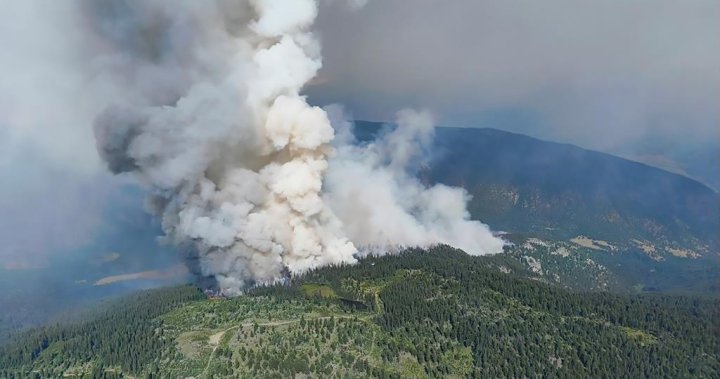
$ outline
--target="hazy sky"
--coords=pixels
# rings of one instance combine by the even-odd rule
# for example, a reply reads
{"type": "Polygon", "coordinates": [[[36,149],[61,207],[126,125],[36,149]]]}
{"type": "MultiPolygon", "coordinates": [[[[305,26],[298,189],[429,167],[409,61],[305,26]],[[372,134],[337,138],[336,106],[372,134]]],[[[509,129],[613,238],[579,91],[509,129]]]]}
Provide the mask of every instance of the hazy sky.
{"type": "MultiPolygon", "coordinates": [[[[590,1],[370,0],[364,8],[352,11],[337,1],[323,1],[318,27],[324,46],[325,66],[315,84],[307,90],[315,104],[342,103],[359,119],[389,120],[402,107],[430,108],[443,125],[496,127],[605,150],[628,151],[649,144],[659,150],[691,152],[718,148],[720,135],[720,0],[594,0],[590,1]]],[[[82,1],[30,0],[4,2],[0,14],[0,131],[0,258],[38,257],[88,243],[122,182],[105,175],[97,157],[91,124],[97,113],[116,97],[127,96],[116,91],[95,72],[96,57],[89,53],[100,49],[78,10],[82,1]]],[[[154,81],[172,77],[172,73],[146,73],[154,81]]],[[[718,164],[707,155],[708,167],[718,164]]]]}
{"type": "Polygon", "coordinates": [[[359,118],[387,120],[401,106],[432,108],[444,125],[496,127],[515,130],[550,139],[567,141],[594,148],[611,149],[644,139],[685,144],[711,140],[720,142],[720,0],[612,0],[590,1],[554,0],[544,1],[522,0],[483,1],[471,0],[383,0],[369,2],[363,9],[353,12],[336,5],[322,13],[318,28],[323,40],[325,67],[316,87],[308,89],[316,102],[342,102],[359,118]]]}

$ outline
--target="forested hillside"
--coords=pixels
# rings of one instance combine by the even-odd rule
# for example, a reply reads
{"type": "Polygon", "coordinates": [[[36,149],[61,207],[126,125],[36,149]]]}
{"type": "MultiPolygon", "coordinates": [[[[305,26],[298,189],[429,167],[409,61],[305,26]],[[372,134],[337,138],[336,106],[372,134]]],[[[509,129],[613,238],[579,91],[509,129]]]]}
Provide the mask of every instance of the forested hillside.
{"type": "MultiPolygon", "coordinates": [[[[533,232],[557,238],[570,238],[581,234],[615,242],[628,242],[632,239],[649,240],[661,246],[693,248],[717,255],[720,202],[720,196],[710,188],[689,178],[614,156],[569,145],[543,141],[523,135],[487,128],[456,128],[436,127],[431,160],[422,175],[426,180],[465,187],[472,196],[471,213],[494,227],[515,232],[533,232]]],[[[385,128],[393,128],[379,123],[359,121],[355,125],[355,134],[360,141],[369,142],[385,128]]]]}
{"type": "Polygon", "coordinates": [[[714,324],[720,303],[717,299],[658,295],[621,296],[605,293],[577,293],[500,271],[495,263],[483,257],[472,257],[449,247],[440,246],[429,251],[411,250],[397,256],[370,257],[353,266],[323,268],[275,286],[254,288],[247,295],[231,299],[207,299],[198,290],[188,286],[144,292],[89,315],[85,322],[67,326],[51,326],[24,333],[0,349],[0,377],[15,378],[191,377],[208,378],[365,377],[397,378],[450,377],[689,377],[717,377],[720,367],[717,331],[714,324]]]}
{"type": "MultiPolygon", "coordinates": [[[[465,188],[472,197],[469,208],[472,218],[488,223],[494,229],[536,238],[549,244],[570,243],[595,253],[594,261],[602,264],[619,285],[610,290],[626,290],[718,293],[720,278],[720,195],[701,183],[686,177],[618,157],[570,145],[543,141],[528,136],[487,128],[459,128],[437,127],[431,148],[432,153],[417,174],[428,184],[441,183],[465,188]]],[[[379,123],[359,121],[355,123],[355,135],[360,143],[371,143],[376,136],[393,127],[379,123]]],[[[546,257],[535,257],[543,265],[546,257]]],[[[577,267],[568,262],[568,269],[577,267]]]]}

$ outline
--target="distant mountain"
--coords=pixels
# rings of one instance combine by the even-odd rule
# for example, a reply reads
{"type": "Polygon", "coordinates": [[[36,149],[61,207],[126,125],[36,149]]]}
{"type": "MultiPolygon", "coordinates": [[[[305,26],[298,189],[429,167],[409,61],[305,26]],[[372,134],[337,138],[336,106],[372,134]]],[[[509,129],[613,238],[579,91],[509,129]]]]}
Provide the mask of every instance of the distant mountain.
{"type": "MultiPolygon", "coordinates": [[[[493,228],[529,238],[539,238],[543,244],[572,247],[591,254],[595,262],[604,265],[624,288],[635,287],[646,290],[691,290],[717,288],[720,277],[718,263],[720,248],[720,195],[708,187],[692,179],[640,163],[570,145],[543,141],[523,135],[488,128],[456,128],[438,127],[436,133],[430,161],[419,174],[425,182],[462,186],[473,196],[469,206],[472,217],[487,223],[493,228]]],[[[356,135],[362,142],[369,142],[384,126],[378,122],[356,122],[356,135]]],[[[527,241],[519,237],[514,253],[527,241]]],[[[548,247],[541,247],[536,251],[546,251],[548,247]]]]}
{"type": "Polygon", "coordinates": [[[641,144],[631,144],[627,146],[620,146],[612,150],[613,154],[684,175],[707,185],[716,191],[720,190],[720,140],[709,140],[702,142],[695,141],[686,145],[676,144],[655,140],[649,140],[641,144]]]}
{"type": "MultiPolygon", "coordinates": [[[[689,178],[625,159],[568,145],[543,141],[523,135],[493,129],[437,127],[432,161],[422,174],[427,181],[465,187],[473,196],[470,206],[471,214],[496,228],[514,232],[529,232],[566,239],[582,235],[613,242],[650,241],[668,248],[695,249],[697,253],[717,253],[720,225],[720,196],[710,188],[689,178]]],[[[357,133],[365,138],[381,128],[381,123],[357,122],[357,133]]]]}

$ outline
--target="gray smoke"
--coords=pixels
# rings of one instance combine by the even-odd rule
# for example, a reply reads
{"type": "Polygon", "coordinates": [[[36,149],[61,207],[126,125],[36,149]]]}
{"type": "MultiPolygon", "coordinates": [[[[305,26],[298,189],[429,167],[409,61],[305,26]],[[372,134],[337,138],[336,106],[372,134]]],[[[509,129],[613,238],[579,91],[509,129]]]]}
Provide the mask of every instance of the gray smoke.
{"type": "Polygon", "coordinates": [[[446,243],[460,247],[473,254],[500,252],[503,244],[482,223],[470,220],[465,206],[469,196],[461,189],[442,186],[425,187],[411,176],[413,166],[432,137],[432,119],[426,112],[400,111],[397,128],[364,147],[353,144],[347,121],[335,121],[338,138],[325,110],[309,105],[300,91],[321,69],[320,45],[310,30],[319,12],[316,0],[267,0],[164,1],[126,0],[87,3],[82,9],[95,35],[96,54],[91,66],[118,95],[116,102],[95,119],[95,133],[99,153],[112,172],[135,174],[153,194],[147,203],[160,218],[169,241],[193,246],[201,275],[214,278],[223,294],[239,294],[248,284],[273,282],[288,273],[297,274],[319,266],[355,262],[360,250],[446,243]]]}
{"type": "Polygon", "coordinates": [[[381,135],[370,144],[356,144],[351,131],[352,123],[342,120],[341,114],[336,107],[328,110],[333,117],[338,135],[335,154],[331,160],[326,178],[325,199],[340,219],[344,221],[344,230],[354,243],[365,248],[376,247],[375,251],[384,251],[390,246],[426,246],[441,243],[455,246],[475,255],[502,251],[503,242],[491,234],[485,224],[470,220],[466,205],[470,197],[465,190],[438,184],[429,188],[421,184],[414,175],[422,163],[423,153],[429,149],[434,133],[434,119],[427,111],[402,110],[397,115],[396,128],[381,135]]]}

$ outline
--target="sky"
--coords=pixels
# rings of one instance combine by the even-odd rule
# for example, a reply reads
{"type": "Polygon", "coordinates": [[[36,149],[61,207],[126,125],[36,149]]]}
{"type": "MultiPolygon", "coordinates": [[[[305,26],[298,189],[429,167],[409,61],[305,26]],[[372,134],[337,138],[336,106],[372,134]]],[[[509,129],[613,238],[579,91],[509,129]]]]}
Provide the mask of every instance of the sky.
{"type": "MultiPolygon", "coordinates": [[[[718,154],[720,142],[720,21],[720,1],[617,0],[587,1],[371,0],[363,8],[348,6],[325,0],[316,29],[323,43],[324,68],[306,91],[313,104],[341,103],[356,119],[391,120],[399,109],[409,107],[429,109],[444,126],[493,127],[634,157],[675,164],[697,176],[720,172],[718,154]]],[[[108,210],[123,212],[116,206],[133,182],[107,174],[98,157],[92,130],[93,119],[114,98],[125,96],[94,72],[97,62],[90,52],[102,50],[78,9],[79,1],[38,0],[3,2],[0,14],[0,209],[0,260],[17,262],[16,268],[43,265],[53,253],[87,247],[106,223],[108,210]]],[[[173,80],[172,73],[149,73],[162,79],[173,80]]]]}
{"type": "Polygon", "coordinates": [[[432,109],[443,126],[491,127],[525,133],[532,136],[630,156],[664,155],[693,164],[706,160],[713,161],[719,173],[720,117],[720,16],[720,2],[701,0],[679,1],[658,0],[546,1],[518,0],[496,1],[385,0],[371,2],[356,12],[337,5],[320,14],[318,29],[323,41],[325,64],[320,77],[307,92],[319,103],[341,102],[359,119],[388,120],[400,106],[421,107],[432,109]]]}
{"type": "Polygon", "coordinates": [[[112,81],[98,74],[96,67],[101,63],[91,52],[101,51],[105,47],[95,40],[81,12],[81,0],[62,2],[47,0],[3,2],[0,14],[0,145],[0,238],[0,269],[14,270],[52,268],[60,256],[74,261],[80,256],[90,259],[115,252],[113,245],[124,245],[128,234],[134,234],[138,243],[129,243],[122,253],[141,255],[165,249],[157,245],[152,235],[139,235],[139,225],[159,236],[160,228],[144,210],[142,195],[138,195],[138,185],[132,178],[112,175],[103,166],[97,152],[92,124],[96,116],[111,102],[126,95],[112,86],[112,81]]]}

